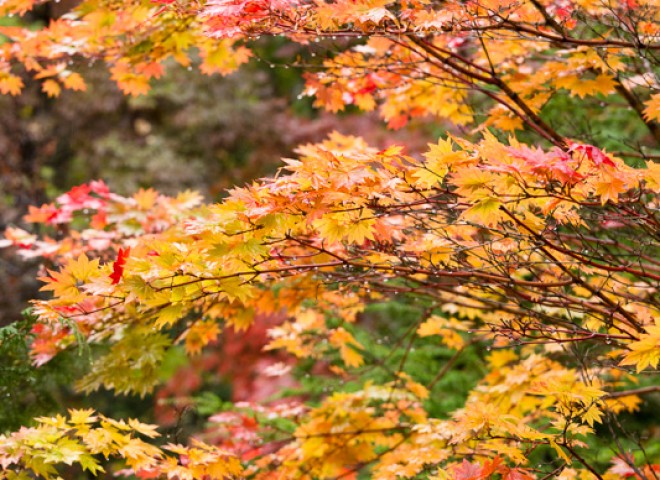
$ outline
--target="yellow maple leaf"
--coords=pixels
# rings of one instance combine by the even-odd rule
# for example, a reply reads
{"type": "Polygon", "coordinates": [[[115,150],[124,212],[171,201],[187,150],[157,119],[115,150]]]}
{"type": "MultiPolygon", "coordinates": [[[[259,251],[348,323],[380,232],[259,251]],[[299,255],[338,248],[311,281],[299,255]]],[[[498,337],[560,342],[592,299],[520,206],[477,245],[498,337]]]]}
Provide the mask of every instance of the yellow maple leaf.
{"type": "Polygon", "coordinates": [[[563,88],[568,89],[572,96],[577,96],[581,98],[598,94],[609,95],[615,91],[616,83],[611,75],[605,74],[600,74],[594,79],[585,79],[577,74],[571,74],[569,75],[559,76],[554,79],[554,83],[557,88],[563,88]]]}
{"type": "Polygon", "coordinates": [[[215,321],[209,320],[199,321],[194,323],[185,334],[185,347],[187,352],[191,355],[199,354],[204,347],[211,342],[217,339],[220,333],[220,327],[215,321]]]}
{"type": "Polygon", "coordinates": [[[656,192],[660,192],[660,163],[651,161],[648,161],[646,165],[648,167],[643,172],[644,177],[643,177],[646,182],[646,185],[652,190],[656,192]]]}
{"type": "Polygon", "coordinates": [[[24,86],[24,84],[21,78],[17,76],[8,74],[3,74],[0,78],[0,93],[5,94],[18,95],[21,91],[24,86]]]}
{"type": "Polygon", "coordinates": [[[183,309],[183,304],[179,303],[179,304],[170,305],[162,309],[157,316],[155,324],[156,328],[161,329],[164,327],[170,326],[176,322],[181,318],[183,309]]]}
{"type": "Polygon", "coordinates": [[[61,92],[61,87],[56,81],[52,79],[47,79],[49,80],[44,81],[42,85],[42,90],[50,97],[58,97],[61,92]]]}
{"type": "Polygon", "coordinates": [[[553,440],[551,438],[549,442],[551,446],[560,457],[569,465],[572,463],[571,457],[567,455],[561,447],[553,440]]]}
{"type": "Polygon", "coordinates": [[[651,120],[660,121],[660,93],[653,95],[645,103],[644,115],[647,120],[651,120]]]}
{"type": "Polygon", "coordinates": [[[628,190],[626,183],[620,178],[612,175],[610,178],[596,183],[595,188],[596,193],[601,196],[601,202],[604,206],[609,201],[616,203],[618,200],[619,194],[628,190]]]}
{"type": "Polygon", "coordinates": [[[330,334],[329,341],[331,345],[339,349],[340,355],[345,364],[349,367],[357,367],[363,364],[363,357],[356,351],[354,347],[359,348],[363,348],[363,346],[354,338],[352,334],[343,328],[341,327],[335,330],[330,334]]]}
{"type": "Polygon", "coordinates": [[[607,405],[607,409],[611,411],[616,414],[618,414],[624,411],[627,412],[634,412],[639,410],[640,403],[642,405],[642,400],[639,396],[635,395],[627,395],[627,396],[616,398],[610,398],[605,400],[605,404],[607,405]]]}
{"type": "Polygon", "coordinates": [[[360,209],[359,213],[353,212],[327,213],[321,219],[314,221],[313,225],[319,232],[322,237],[332,243],[348,240],[350,243],[361,244],[366,240],[373,240],[375,220],[372,211],[368,209],[360,209]]]}
{"type": "Polygon", "coordinates": [[[128,425],[135,431],[150,438],[155,438],[161,435],[157,431],[158,425],[146,424],[141,422],[135,419],[128,419],[128,425]]]}
{"type": "Polygon", "coordinates": [[[86,91],[87,87],[85,82],[80,74],[73,72],[65,76],[62,82],[65,88],[76,91],[86,91]]]}
{"type": "Polygon", "coordinates": [[[72,302],[78,300],[80,293],[79,287],[102,274],[99,268],[99,259],[90,260],[85,254],[81,254],[77,259],[71,259],[61,271],[49,271],[49,276],[39,278],[47,284],[40,289],[44,291],[52,291],[54,295],[72,302]]]}
{"type": "Polygon", "coordinates": [[[201,72],[207,75],[218,73],[222,75],[226,75],[236,70],[242,64],[248,61],[251,56],[251,51],[245,47],[233,48],[228,40],[219,41],[215,40],[207,45],[200,47],[200,55],[203,61],[200,67],[201,72]]]}
{"type": "Polygon", "coordinates": [[[94,416],[94,409],[69,409],[70,420],[68,421],[72,424],[81,424],[94,423],[98,417],[94,416]]]}
{"type": "Polygon", "coordinates": [[[453,141],[449,138],[445,140],[440,139],[437,144],[429,144],[430,150],[423,155],[426,159],[423,166],[415,170],[412,175],[416,178],[419,185],[424,188],[428,188],[442,181],[452,166],[462,163],[467,159],[467,155],[461,151],[453,151],[453,141]]]}
{"type": "Polygon", "coordinates": [[[421,399],[427,399],[429,396],[429,392],[427,388],[419,383],[413,380],[411,376],[403,372],[399,372],[398,377],[405,382],[405,388],[417,397],[421,399]]]}
{"type": "Polygon", "coordinates": [[[443,343],[453,349],[459,349],[461,348],[466,344],[457,330],[461,329],[461,323],[455,319],[446,319],[437,315],[433,315],[418,327],[417,333],[420,337],[424,337],[437,335],[441,337],[443,343]]]}
{"type": "Polygon", "coordinates": [[[136,96],[146,94],[150,88],[148,76],[134,73],[126,62],[121,62],[110,69],[111,73],[111,78],[115,81],[122,92],[129,95],[136,96]]]}
{"type": "Polygon", "coordinates": [[[586,422],[589,426],[593,427],[593,423],[602,423],[602,419],[603,413],[594,402],[581,416],[582,420],[586,422]]]}
{"type": "Polygon", "coordinates": [[[461,217],[465,220],[486,226],[492,226],[498,223],[503,218],[503,213],[500,209],[503,203],[494,198],[485,198],[480,200],[464,212],[461,217]]]}
{"type": "Polygon", "coordinates": [[[141,210],[148,210],[153,207],[158,197],[158,193],[154,189],[150,188],[145,190],[141,188],[138,192],[133,195],[133,199],[137,202],[138,206],[141,210]]]}
{"type": "Polygon", "coordinates": [[[486,198],[489,194],[492,195],[492,188],[498,182],[499,177],[492,172],[487,171],[475,166],[458,169],[451,177],[451,184],[456,186],[456,193],[461,196],[472,199],[486,198]]]}
{"type": "Polygon", "coordinates": [[[656,369],[660,360],[660,320],[656,320],[656,326],[646,327],[647,335],[642,335],[638,341],[633,342],[628,345],[630,352],[625,354],[623,359],[619,365],[635,365],[638,373],[650,366],[656,369]]]}

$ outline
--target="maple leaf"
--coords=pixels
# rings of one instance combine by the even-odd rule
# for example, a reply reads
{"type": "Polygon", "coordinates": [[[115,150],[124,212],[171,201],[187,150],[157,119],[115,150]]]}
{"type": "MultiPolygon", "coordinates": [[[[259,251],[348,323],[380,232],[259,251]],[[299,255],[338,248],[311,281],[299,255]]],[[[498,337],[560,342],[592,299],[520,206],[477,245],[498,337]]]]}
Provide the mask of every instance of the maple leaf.
{"type": "Polygon", "coordinates": [[[65,88],[76,91],[86,91],[87,87],[85,82],[81,75],[75,72],[69,72],[64,78],[62,82],[65,88]]]}
{"type": "Polygon", "coordinates": [[[564,88],[570,91],[571,95],[577,96],[581,98],[597,94],[602,94],[607,95],[615,91],[616,84],[613,77],[609,74],[601,74],[593,79],[587,79],[583,78],[579,75],[570,75],[560,76],[554,80],[555,84],[558,88],[564,88]]]}
{"type": "Polygon", "coordinates": [[[494,226],[505,216],[501,210],[502,202],[495,198],[485,198],[478,201],[464,212],[463,212],[462,217],[464,220],[487,226],[494,226]]]}
{"type": "Polygon", "coordinates": [[[156,328],[160,329],[171,325],[178,321],[183,315],[184,305],[180,303],[171,305],[170,305],[162,309],[159,313],[156,320],[156,328]]]}
{"type": "Polygon", "coordinates": [[[108,276],[112,280],[112,284],[118,284],[122,278],[126,261],[130,252],[130,246],[124,249],[120,248],[118,252],[117,259],[113,264],[113,272],[108,276]]]}
{"type": "Polygon", "coordinates": [[[60,95],[61,91],[61,87],[56,81],[52,79],[47,79],[42,85],[42,90],[50,97],[56,97],[60,95]]]}
{"type": "Polygon", "coordinates": [[[24,84],[21,78],[13,75],[5,74],[0,76],[0,93],[5,94],[18,95],[21,91],[24,86],[24,84]]]}
{"type": "Polygon", "coordinates": [[[405,388],[414,395],[418,398],[423,399],[429,399],[429,393],[428,389],[421,384],[415,381],[408,375],[404,373],[400,373],[397,377],[404,381],[405,388]]]}
{"type": "Polygon", "coordinates": [[[187,352],[192,355],[199,354],[203,348],[211,342],[215,341],[220,333],[220,328],[215,321],[210,320],[208,321],[199,321],[194,323],[185,334],[185,347],[187,352]]]}
{"type": "Polygon", "coordinates": [[[501,473],[503,469],[505,470],[502,458],[499,455],[491,460],[486,460],[483,465],[482,472],[481,470],[481,475],[483,478],[487,478],[497,472],[501,473]]]}
{"type": "Polygon", "coordinates": [[[596,404],[592,404],[581,416],[581,417],[589,426],[593,427],[594,422],[602,423],[602,419],[603,413],[596,404]]]}
{"type": "Polygon", "coordinates": [[[595,193],[601,196],[601,204],[605,205],[609,201],[616,203],[619,197],[619,194],[628,190],[627,184],[621,178],[614,176],[603,180],[596,183],[595,188],[595,193]]]}
{"type": "Polygon", "coordinates": [[[85,254],[81,254],[77,259],[71,259],[60,272],[49,271],[49,276],[40,278],[47,284],[42,287],[42,290],[51,291],[56,295],[64,298],[68,298],[72,301],[79,299],[81,294],[79,286],[87,282],[98,275],[99,269],[99,259],[90,260],[85,254]]]}
{"type": "Polygon", "coordinates": [[[69,422],[73,424],[81,424],[94,423],[98,417],[94,416],[94,409],[77,410],[79,409],[70,409],[69,412],[70,418],[69,422]]]}
{"type": "Polygon", "coordinates": [[[537,478],[531,474],[527,471],[520,469],[512,469],[508,472],[507,472],[503,478],[505,480],[534,480],[537,478]]]}
{"type": "Polygon", "coordinates": [[[651,190],[656,192],[660,192],[660,163],[656,162],[648,161],[646,165],[646,169],[644,173],[644,179],[651,190]]]}
{"type": "Polygon", "coordinates": [[[158,197],[158,193],[153,189],[141,189],[133,195],[133,198],[137,203],[138,208],[142,210],[148,210],[152,208],[155,204],[158,197]]]}
{"type": "Polygon", "coordinates": [[[4,235],[6,239],[6,243],[2,246],[16,245],[20,248],[29,248],[33,246],[37,240],[37,237],[22,229],[10,227],[5,230],[4,235]]]}
{"type": "Polygon", "coordinates": [[[608,473],[619,475],[625,478],[630,477],[636,475],[635,469],[632,468],[630,464],[634,465],[634,459],[630,458],[626,459],[619,457],[613,457],[612,462],[613,466],[608,469],[608,473]]]}
{"type": "Polygon", "coordinates": [[[645,104],[644,114],[646,119],[650,120],[654,120],[660,122],[660,93],[652,95],[648,101],[645,104]]]}
{"type": "Polygon", "coordinates": [[[144,75],[133,73],[128,66],[124,64],[114,66],[111,70],[112,79],[116,81],[120,89],[127,95],[137,96],[147,94],[150,88],[149,79],[146,75],[144,75]]]}
{"type": "Polygon", "coordinates": [[[465,342],[457,330],[465,328],[464,324],[455,320],[447,319],[437,316],[431,316],[428,320],[421,324],[417,330],[417,334],[422,337],[437,335],[441,336],[442,340],[449,348],[458,349],[464,346],[465,342]]]}
{"type": "Polygon", "coordinates": [[[231,45],[228,40],[223,40],[219,42],[215,42],[210,46],[205,46],[201,48],[200,55],[203,61],[199,68],[201,72],[208,75],[215,73],[226,75],[234,71],[241,65],[248,62],[252,55],[252,51],[244,47],[231,50],[231,45]]]}
{"type": "Polygon", "coordinates": [[[359,213],[329,213],[324,215],[321,219],[314,221],[314,226],[318,229],[320,234],[331,242],[339,242],[345,239],[352,243],[361,244],[366,240],[374,240],[374,229],[375,219],[372,217],[373,213],[368,209],[360,209],[359,213]]]}
{"type": "Polygon", "coordinates": [[[339,349],[341,357],[345,364],[349,367],[357,367],[363,364],[363,356],[355,350],[364,348],[348,331],[342,328],[337,328],[331,334],[329,340],[331,344],[339,349]]]}
{"type": "Polygon", "coordinates": [[[480,480],[482,476],[483,467],[478,463],[470,463],[465,458],[459,466],[454,467],[453,472],[454,476],[454,480],[480,480]]]}
{"type": "Polygon", "coordinates": [[[161,63],[157,62],[149,62],[145,63],[140,63],[133,68],[138,73],[144,76],[148,79],[153,78],[160,78],[164,73],[164,67],[161,63]]]}
{"type": "Polygon", "coordinates": [[[519,147],[509,147],[508,151],[513,155],[524,160],[531,167],[532,171],[538,174],[547,174],[563,182],[572,183],[582,180],[584,176],[576,170],[575,166],[571,164],[571,159],[567,154],[560,150],[554,149],[547,153],[538,148],[534,149],[524,145],[519,147]]]}
{"type": "Polygon", "coordinates": [[[152,425],[143,423],[135,419],[128,419],[128,426],[135,431],[149,438],[155,438],[160,435],[157,431],[157,425],[152,425]]]}
{"type": "Polygon", "coordinates": [[[638,373],[650,366],[656,369],[660,360],[660,321],[656,320],[656,325],[647,327],[646,328],[647,333],[640,336],[639,340],[632,342],[628,345],[630,352],[624,354],[624,359],[619,363],[622,365],[635,365],[638,373]]]}
{"type": "Polygon", "coordinates": [[[588,159],[592,161],[594,165],[599,167],[605,165],[612,167],[615,167],[616,165],[609,156],[606,155],[603,151],[596,147],[591,145],[577,144],[571,145],[570,151],[584,153],[588,159]]]}
{"type": "Polygon", "coordinates": [[[423,167],[413,173],[413,177],[417,177],[423,187],[430,187],[443,180],[451,167],[458,163],[465,161],[466,155],[462,152],[454,152],[451,139],[441,140],[436,144],[429,144],[430,149],[429,152],[425,153],[426,161],[423,167]]]}

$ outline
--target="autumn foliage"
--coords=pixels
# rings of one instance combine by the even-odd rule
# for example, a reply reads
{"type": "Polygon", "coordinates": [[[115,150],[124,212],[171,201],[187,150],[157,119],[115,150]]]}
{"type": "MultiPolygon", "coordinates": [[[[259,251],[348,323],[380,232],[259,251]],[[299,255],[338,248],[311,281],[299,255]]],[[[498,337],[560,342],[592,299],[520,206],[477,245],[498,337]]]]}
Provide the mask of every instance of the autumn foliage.
{"type": "MultiPolygon", "coordinates": [[[[5,478],[54,477],[59,464],[77,464],[93,473],[102,472],[101,457],[121,459],[124,471],[142,478],[349,478],[518,479],[657,478],[660,461],[639,437],[657,432],[628,432],[623,420],[660,389],[653,382],[660,362],[659,253],[660,165],[654,161],[660,142],[660,60],[660,8],[653,0],[397,1],[385,0],[287,1],[235,0],[127,2],[87,0],[63,17],[41,28],[0,27],[0,91],[18,95],[25,81],[39,81],[47,95],[85,87],[83,61],[104,61],[123,92],[142,95],[173,61],[186,66],[195,61],[204,73],[228,73],[250,59],[250,42],[261,36],[285,36],[305,49],[321,48],[325,55],[305,71],[306,91],[316,106],[335,112],[354,106],[364,111],[377,110],[390,128],[403,128],[409,121],[440,120],[459,127],[416,157],[397,144],[378,151],[358,137],[336,133],[320,144],[301,145],[275,176],[233,189],[221,203],[205,205],[192,191],[171,198],[146,189],[127,197],[112,193],[101,180],[85,184],[28,213],[26,219],[51,234],[37,236],[17,227],[6,231],[4,245],[13,245],[20,256],[44,258],[43,288],[51,297],[31,303],[37,319],[31,346],[34,363],[39,366],[78,343],[106,346],[75,386],[84,393],[106,388],[120,394],[148,394],[162,382],[158,371],[168,351],[181,344],[192,358],[218,347],[221,336],[268,325],[261,367],[274,377],[286,375],[296,363],[314,362],[316,374],[352,385],[319,395],[284,392],[276,402],[253,397],[211,417],[208,429],[188,446],[144,442],[156,430],[133,419],[125,423],[90,411],[72,410],[69,416],[46,419],[0,439],[0,464],[5,478]],[[635,150],[622,137],[599,144],[599,132],[586,137],[549,118],[553,104],[565,98],[588,111],[624,112],[645,131],[635,150]],[[462,407],[441,417],[430,411],[440,383],[463,354],[477,350],[485,367],[462,407]],[[363,313],[373,306],[395,302],[411,305],[418,318],[402,336],[385,346],[400,359],[392,366],[389,354],[379,357],[363,313]],[[453,352],[440,369],[422,382],[406,362],[419,345],[453,352]],[[591,446],[603,435],[609,438],[607,458],[591,446]],[[367,377],[373,369],[385,370],[381,382],[367,377]]],[[[0,8],[4,15],[25,15],[36,2],[6,0],[0,8]]],[[[304,66],[312,59],[300,57],[293,66],[304,66]]]]}

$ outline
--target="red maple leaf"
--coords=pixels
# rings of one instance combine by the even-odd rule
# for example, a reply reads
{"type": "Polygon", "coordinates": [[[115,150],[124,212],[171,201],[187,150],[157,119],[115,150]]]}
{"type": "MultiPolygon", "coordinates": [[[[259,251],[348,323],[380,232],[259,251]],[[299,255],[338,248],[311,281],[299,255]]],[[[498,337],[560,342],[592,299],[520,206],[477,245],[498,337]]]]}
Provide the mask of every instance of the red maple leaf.
{"type": "Polygon", "coordinates": [[[603,152],[603,151],[596,147],[591,145],[579,144],[575,144],[571,146],[570,151],[583,153],[590,160],[597,166],[606,165],[613,167],[617,165],[603,152]]]}
{"type": "Polygon", "coordinates": [[[484,478],[490,477],[493,473],[505,473],[508,469],[503,463],[502,457],[497,456],[491,460],[493,461],[487,460],[484,462],[483,467],[480,474],[484,478]]]}
{"type": "Polygon", "coordinates": [[[504,476],[504,480],[534,480],[535,477],[531,476],[528,472],[522,469],[512,469],[504,476]]]}
{"type": "Polygon", "coordinates": [[[454,480],[478,480],[482,478],[482,473],[483,469],[481,465],[477,463],[471,463],[464,459],[461,465],[454,469],[454,480]]]}
{"type": "Polygon", "coordinates": [[[120,248],[118,252],[118,256],[116,260],[113,265],[113,273],[108,276],[112,279],[112,284],[118,284],[122,277],[126,260],[130,252],[130,246],[125,249],[120,248]]]}
{"type": "Polygon", "coordinates": [[[533,149],[524,145],[518,148],[510,147],[507,149],[513,156],[523,159],[531,168],[533,173],[540,174],[547,174],[554,178],[563,182],[571,183],[575,183],[584,177],[573,168],[570,164],[570,157],[565,153],[557,148],[553,149],[547,153],[538,147],[533,149]]]}

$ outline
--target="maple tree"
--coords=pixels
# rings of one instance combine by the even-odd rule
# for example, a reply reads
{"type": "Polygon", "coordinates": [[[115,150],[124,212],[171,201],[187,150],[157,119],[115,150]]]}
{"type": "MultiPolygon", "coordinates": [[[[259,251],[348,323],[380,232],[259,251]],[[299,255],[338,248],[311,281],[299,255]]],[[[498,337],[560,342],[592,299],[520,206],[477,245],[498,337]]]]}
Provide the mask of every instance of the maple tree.
{"type": "MultiPolygon", "coordinates": [[[[660,466],[642,440],[620,440],[629,434],[619,418],[640,409],[645,397],[660,390],[654,380],[660,360],[660,310],[658,306],[660,167],[654,160],[660,140],[659,84],[660,8],[653,0],[400,1],[362,0],[333,2],[237,0],[122,2],[87,0],[65,16],[41,28],[2,27],[0,91],[17,95],[29,73],[50,97],[64,89],[85,89],[78,59],[105,61],[120,89],[129,94],[147,93],[150,79],[162,75],[168,58],[187,66],[198,52],[203,73],[227,73],[250,59],[250,41],[262,35],[282,35],[306,47],[329,47],[323,59],[307,69],[305,94],[314,97],[315,105],[336,112],[349,106],[378,111],[391,128],[401,128],[414,117],[429,117],[475,128],[469,135],[448,134],[418,159],[396,144],[378,151],[359,138],[335,133],[322,143],[301,146],[275,176],[231,191],[222,203],[206,205],[191,191],[172,198],[144,189],[129,197],[114,195],[102,181],[89,182],[28,213],[27,219],[59,234],[41,238],[17,227],[6,231],[4,245],[14,245],[21,255],[43,257],[49,265],[41,279],[53,298],[34,301],[33,361],[41,365],[77,343],[107,346],[76,386],[85,393],[101,388],[145,395],[161,381],[157,370],[168,350],[181,343],[191,357],[215,343],[225,329],[244,330],[268,316],[285,319],[269,327],[266,349],[287,352],[287,361],[267,365],[275,377],[292,367],[289,358],[315,362],[319,374],[351,385],[310,399],[293,396],[286,402],[242,402],[211,418],[207,434],[214,442],[159,448],[137,439],[134,432],[152,437],[153,429],[133,420],[125,424],[87,411],[71,411],[71,418],[38,419],[39,425],[1,438],[0,460],[5,478],[19,478],[27,470],[46,477],[56,475],[55,465],[76,463],[93,473],[102,468],[93,455],[121,457],[129,470],[144,478],[355,478],[361,471],[382,479],[409,478],[656,478],[660,466]],[[566,98],[590,112],[604,105],[609,116],[618,111],[645,129],[636,150],[622,138],[600,142],[597,132],[586,138],[549,119],[552,103],[566,98]],[[480,350],[486,370],[461,407],[442,417],[430,412],[439,384],[467,351],[480,350]],[[400,301],[417,312],[406,332],[382,352],[361,317],[370,307],[400,301]],[[451,355],[429,378],[409,367],[415,348],[450,349],[451,355]],[[609,431],[610,466],[604,469],[592,444],[609,431]]],[[[28,13],[38,2],[11,0],[0,6],[3,15],[28,13]]]]}

